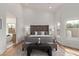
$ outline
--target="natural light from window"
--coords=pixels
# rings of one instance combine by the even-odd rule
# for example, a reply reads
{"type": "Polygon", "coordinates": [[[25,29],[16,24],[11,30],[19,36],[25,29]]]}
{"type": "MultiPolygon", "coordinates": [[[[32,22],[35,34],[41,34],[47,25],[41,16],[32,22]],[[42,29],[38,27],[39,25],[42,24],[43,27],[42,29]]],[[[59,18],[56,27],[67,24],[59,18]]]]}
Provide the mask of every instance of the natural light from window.
{"type": "Polygon", "coordinates": [[[70,36],[72,36],[72,37],[79,37],[79,20],[70,20],[66,22],[66,30],[68,34],[67,35],[69,36],[69,34],[70,34],[70,36]],[[71,34],[70,34],[71,33],[71,34]]]}
{"type": "Polygon", "coordinates": [[[75,24],[79,23],[79,20],[71,20],[66,22],[67,24],[71,23],[69,24],[75,24]]]}

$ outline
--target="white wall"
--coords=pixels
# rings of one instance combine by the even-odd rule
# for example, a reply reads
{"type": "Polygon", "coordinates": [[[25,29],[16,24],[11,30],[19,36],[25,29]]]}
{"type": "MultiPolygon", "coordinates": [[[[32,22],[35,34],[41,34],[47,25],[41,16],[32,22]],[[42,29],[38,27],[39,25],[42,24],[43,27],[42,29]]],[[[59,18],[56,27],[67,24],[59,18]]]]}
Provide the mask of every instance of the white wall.
{"type": "Polygon", "coordinates": [[[66,21],[71,20],[79,20],[79,4],[64,4],[56,13],[56,20],[59,20],[61,23],[61,39],[58,41],[61,41],[64,45],[66,42],[66,45],[77,48],[79,48],[79,38],[72,38],[72,37],[68,39],[67,35],[66,37],[65,25],[66,21]],[[68,41],[69,43],[70,44],[67,43],[68,41]],[[78,39],[78,40],[77,41],[77,39],[78,39]],[[73,43],[74,43],[74,44],[73,45],[73,43]]]}
{"type": "Polygon", "coordinates": [[[23,20],[24,22],[23,14],[23,10],[21,6],[21,5],[18,4],[17,6],[17,10],[16,14],[17,12],[16,17],[17,17],[16,20],[16,31],[17,37],[16,35],[17,39],[17,42],[21,42],[19,41],[24,40],[24,24],[23,20]]]}
{"type": "Polygon", "coordinates": [[[0,16],[2,19],[2,29],[0,29],[0,54],[3,53],[4,49],[5,51],[6,45],[6,4],[0,4],[0,16]]]}
{"type": "MultiPolygon", "coordinates": [[[[53,25],[54,24],[53,19],[54,21],[53,16],[53,12],[49,11],[40,10],[29,8],[24,8],[23,17],[24,15],[24,24],[27,25],[37,24],[37,25],[41,24],[41,25],[45,24],[46,25],[53,25]]],[[[40,7],[39,6],[39,8],[40,8],[40,7]]]]}
{"type": "Polygon", "coordinates": [[[16,18],[6,18],[6,23],[9,24],[16,24],[16,18]]]}

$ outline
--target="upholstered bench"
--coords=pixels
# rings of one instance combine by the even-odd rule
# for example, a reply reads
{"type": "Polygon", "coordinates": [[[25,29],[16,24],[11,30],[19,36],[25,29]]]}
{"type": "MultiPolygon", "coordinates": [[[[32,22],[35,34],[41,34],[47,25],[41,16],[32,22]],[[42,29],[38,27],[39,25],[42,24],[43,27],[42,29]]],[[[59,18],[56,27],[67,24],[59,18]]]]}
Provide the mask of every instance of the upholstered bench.
{"type": "Polygon", "coordinates": [[[52,49],[50,45],[49,44],[45,44],[41,43],[40,44],[34,43],[33,44],[29,44],[27,47],[27,56],[31,56],[30,55],[33,49],[35,49],[48,53],[49,56],[52,56],[52,49]]]}

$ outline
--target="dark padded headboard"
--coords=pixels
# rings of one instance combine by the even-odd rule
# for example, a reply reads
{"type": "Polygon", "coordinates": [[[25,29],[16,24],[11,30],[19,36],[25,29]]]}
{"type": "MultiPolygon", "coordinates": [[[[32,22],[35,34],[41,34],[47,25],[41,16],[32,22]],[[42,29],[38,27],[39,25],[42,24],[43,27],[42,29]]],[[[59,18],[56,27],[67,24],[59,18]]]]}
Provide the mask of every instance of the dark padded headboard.
{"type": "Polygon", "coordinates": [[[46,34],[47,36],[49,33],[49,25],[30,25],[30,33],[31,35],[35,35],[35,31],[40,32],[40,31],[44,31],[46,34]]]}

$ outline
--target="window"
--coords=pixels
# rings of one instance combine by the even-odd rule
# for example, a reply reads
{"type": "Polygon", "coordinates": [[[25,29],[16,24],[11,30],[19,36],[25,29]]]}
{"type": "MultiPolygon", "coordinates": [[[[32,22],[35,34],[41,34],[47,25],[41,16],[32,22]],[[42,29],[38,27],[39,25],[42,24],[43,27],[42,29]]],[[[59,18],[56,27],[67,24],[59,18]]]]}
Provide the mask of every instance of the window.
{"type": "Polygon", "coordinates": [[[66,24],[66,30],[67,32],[71,32],[71,36],[74,37],[79,37],[79,20],[69,20],[71,21],[67,21],[66,24]]]}

